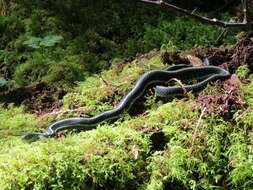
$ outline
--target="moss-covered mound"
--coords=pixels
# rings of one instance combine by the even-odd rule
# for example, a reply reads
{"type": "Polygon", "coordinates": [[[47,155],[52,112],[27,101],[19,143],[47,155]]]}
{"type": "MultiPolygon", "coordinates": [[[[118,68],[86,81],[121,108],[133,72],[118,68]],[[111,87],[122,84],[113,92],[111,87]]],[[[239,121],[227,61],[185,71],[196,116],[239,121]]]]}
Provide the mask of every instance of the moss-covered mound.
{"type": "Polygon", "coordinates": [[[119,128],[105,127],[93,131],[61,139],[49,139],[39,142],[30,144],[26,144],[16,141],[16,145],[5,145],[4,149],[1,148],[1,162],[0,171],[1,180],[0,185],[1,189],[66,189],[91,189],[97,186],[109,189],[112,187],[116,189],[123,189],[129,187],[134,188],[138,181],[144,180],[143,176],[140,172],[145,168],[145,161],[149,147],[149,140],[141,134],[130,129],[121,127],[119,128]]]}
{"type": "Polygon", "coordinates": [[[187,97],[167,100],[156,98],[152,90],[141,100],[129,114],[125,113],[115,122],[103,123],[95,130],[78,133],[74,132],[63,133],[57,138],[43,140],[31,143],[22,141],[18,135],[35,131],[44,131],[44,128],[54,120],[75,116],[90,116],[111,108],[130,90],[135,80],[147,70],[164,68],[159,52],[153,52],[149,54],[137,57],[132,61],[119,62],[109,70],[90,77],[84,82],[79,82],[73,93],[68,93],[62,100],[63,106],[52,114],[44,114],[37,116],[26,113],[25,107],[1,106],[0,111],[1,140],[0,157],[0,189],[6,190],[21,189],[34,189],[38,190],[53,189],[118,189],[148,189],[152,190],[175,189],[251,189],[253,182],[252,124],[253,120],[252,109],[252,77],[244,65],[237,70],[237,78],[223,83],[215,83],[208,86],[198,98],[189,93],[187,97]],[[225,105],[214,99],[218,96],[224,97],[226,103],[237,102],[236,106],[222,107],[225,105]],[[88,113],[65,111],[76,108],[85,110],[89,109],[94,110],[88,113]],[[212,108],[222,109],[226,108],[225,112],[212,111],[212,108]],[[210,103],[206,105],[207,96],[210,103]]]}

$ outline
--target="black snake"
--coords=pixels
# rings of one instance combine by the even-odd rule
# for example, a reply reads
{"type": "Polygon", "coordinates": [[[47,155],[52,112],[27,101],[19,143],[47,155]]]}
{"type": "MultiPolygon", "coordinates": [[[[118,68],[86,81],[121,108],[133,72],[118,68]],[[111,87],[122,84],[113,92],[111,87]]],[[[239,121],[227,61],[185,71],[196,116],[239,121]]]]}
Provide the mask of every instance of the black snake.
{"type": "Polygon", "coordinates": [[[182,64],[169,67],[164,70],[152,70],[145,73],[138,79],[133,88],[126,96],[124,96],[117,106],[117,107],[111,110],[105,111],[99,114],[89,118],[75,117],[57,121],[46,128],[46,133],[35,133],[22,135],[22,138],[26,140],[46,138],[55,136],[58,132],[67,129],[76,129],[89,130],[95,128],[100,122],[117,117],[122,113],[129,110],[139,97],[140,98],[144,93],[147,89],[151,87],[156,86],[156,94],[159,96],[165,96],[179,94],[183,94],[185,89],[188,91],[192,91],[194,92],[202,90],[209,82],[214,81],[219,79],[224,80],[230,77],[230,73],[226,70],[216,66],[210,66],[194,67],[187,65],[182,64]],[[167,87],[163,85],[167,82],[173,78],[184,81],[187,80],[195,80],[200,81],[196,83],[191,85],[187,85],[183,87],[177,86],[167,87]],[[162,84],[163,86],[157,86],[162,84]]]}

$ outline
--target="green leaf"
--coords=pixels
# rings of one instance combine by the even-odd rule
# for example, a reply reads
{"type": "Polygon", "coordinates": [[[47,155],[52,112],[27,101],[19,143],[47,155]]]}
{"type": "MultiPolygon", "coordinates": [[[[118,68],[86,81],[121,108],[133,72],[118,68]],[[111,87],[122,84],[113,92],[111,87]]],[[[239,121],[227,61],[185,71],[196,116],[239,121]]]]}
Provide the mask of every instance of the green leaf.
{"type": "Polygon", "coordinates": [[[55,45],[56,43],[60,42],[63,38],[62,36],[58,35],[50,35],[43,38],[37,37],[32,37],[28,40],[24,41],[23,44],[28,46],[29,47],[34,49],[38,49],[44,47],[51,47],[55,45]]]}
{"type": "Polygon", "coordinates": [[[4,86],[8,86],[9,84],[9,83],[5,78],[1,77],[0,78],[0,87],[4,86]]]}
{"type": "Polygon", "coordinates": [[[23,42],[23,44],[28,46],[29,47],[34,49],[38,49],[42,47],[40,47],[40,43],[42,40],[42,38],[36,37],[31,37],[30,39],[23,42]]]}
{"type": "Polygon", "coordinates": [[[40,40],[42,41],[38,44],[41,46],[47,47],[51,47],[55,45],[56,43],[60,42],[63,38],[62,36],[56,35],[50,35],[52,36],[47,36],[40,40]]]}

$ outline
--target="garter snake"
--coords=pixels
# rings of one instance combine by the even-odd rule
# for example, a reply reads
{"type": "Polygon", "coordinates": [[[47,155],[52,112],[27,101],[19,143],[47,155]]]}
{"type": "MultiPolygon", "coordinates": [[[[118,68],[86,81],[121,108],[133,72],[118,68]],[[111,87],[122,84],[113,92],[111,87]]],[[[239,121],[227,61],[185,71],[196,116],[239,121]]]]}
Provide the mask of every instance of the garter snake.
{"type": "Polygon", "coordinates": [[[145,73],[138,79],[133,88],[128,94],[124,96],[117,106],[113,109],[103,112],[90,118],[76,117],[60,120],[55,122],[46,128],[46,133],[35,133],[22,135],[22,138],[26,140],[46,138],[55,136],[58,132],[67,129],[76,129],[89,130],[95,128],[100,122],[120,116],[124,111],[128,111],[137,100],[144,94],[147,89],[151,87],[156,86],[156,91],[157,96],[165,96],[177,94],[183,94],[184,89],[195,92],[203,89],[209,82],[217,80],[224,80],[230,78],[230,73],[226,70],[222,68],[215,66],[210,66],[194,67],[187,65],[182,64],[169,67],[164,70],[152,70],[145,73]],[[194,84],[184,86],[183,88],[178,86],[167,87],[163,85],[172,78],[175,78],[182,81],[187,80],[195,80],[200,81],[194,84]]]}

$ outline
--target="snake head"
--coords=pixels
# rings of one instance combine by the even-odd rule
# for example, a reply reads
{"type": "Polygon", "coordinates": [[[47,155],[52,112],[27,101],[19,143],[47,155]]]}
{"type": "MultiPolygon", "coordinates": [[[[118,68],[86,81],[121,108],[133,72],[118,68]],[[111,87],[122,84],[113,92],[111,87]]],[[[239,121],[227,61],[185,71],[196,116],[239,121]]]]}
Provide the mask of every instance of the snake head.
{"type": "Polygon", "coordinates": [[[48,135],[41,133],[32,133],[30,134],[26,134],[21,136],[22,139],[27,141],[32,142],[45,138],[49,137],[48,136],[48,135]]]}

